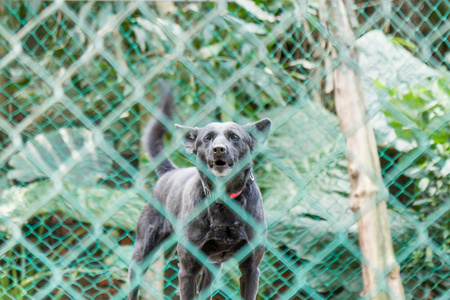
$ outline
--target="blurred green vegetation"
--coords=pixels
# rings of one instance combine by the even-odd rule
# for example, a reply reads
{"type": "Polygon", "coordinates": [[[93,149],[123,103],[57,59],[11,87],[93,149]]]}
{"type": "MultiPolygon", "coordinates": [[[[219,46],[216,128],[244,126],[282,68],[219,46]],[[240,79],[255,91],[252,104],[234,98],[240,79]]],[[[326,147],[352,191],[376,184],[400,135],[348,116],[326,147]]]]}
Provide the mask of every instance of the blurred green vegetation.
{"type": "MultiPolygon", "coordinates": [[[[205,17],[218,7],[216,3],[146,3],[130,11],[127,2],[66,1],[59,10],[52,1],[5,1],[0,7],[0,62],[4,62],[15,46],[5,37],[15,35],[35,21],[40,21],[19,41],[25,55],[0,65],[0,117],[9,127],[1,125],[0,210],[0,299],[27,299],[36,294],[58,299],[81,293],[94,297],[122,297],[126,291],[125,278],[136,221],[155,178],[152,165],[141,151],[140,136],[147,119],[155,113],[158,101],[158,85],[163,79],[173,83],[177,101],[175,122],[200,126],[213,120],[245,122],[271,116],[275,126],[266,148],[255,157],[255,176],[263,192],[269,229],[266,255],[261,268],[261,299],[274,299],[302,280],[307,283],[293,298],[357,299],[362,285],[355,221],[348,204],[349,186],[344,150],[344,143],[334,111],[332,73],[339,61],[334,56],[335,46],[329,34],[328,14],[317,0],[300,5],[294,2],[271,0],[228,3],[227,13],[219,14],[204,24],[205,17]],[[55,98],[52,78],[68,76],[62,83],[63,94],[55,98]],[[57,287],[51,285],[53,268],[64,269],[57,287]],[[150,76],[137,100],[137,81],[150,76]],[[103,38],[101,55],[94,54],[100,31],[103,38]],[[183,52],[176,54],[179,41],[183,43],[183,52]],[[45,18],[43,12],[52,10],[45,18]]],[[[388,129],[395,133],[395,139],[379,147],[385,182],[390,191],[389,207],[392,233],[408,298],[425,299],[448,295],[450,287],[448,258],[450,225],[449,195],[450,153],[449,102],[449,49],[447,24],[448,2],[432,0],[423,5],[416,1],[390,4],[390,19],[379,17],[386,8],[372,1],[355,1],[354,13],[359,23],[358,39],[363,40],[374,29],[416,59],[427,63],[433,74],[420,83],[406,78],[395,87],[371,75],[371,85],[386,95],[377,111],[369,111],[370,117],[381,112],[388,129]]],[[[168,137],[172,157],[180,166],[192,164],[180,146],[168,137]]],[[[379,57],[389,67],[398,61],[380,52],[379,57]]],[[[236,291],[236,271],[225,276],[236,291]]],[[[383,139],[383,131],[377,131],[377,139],[383,139]]],[[[366,43],[366,50],[375,49],[374,45],[366,43]]],[[[176,284],[176,279],[170,278],[167,285],[176,284]]]]}

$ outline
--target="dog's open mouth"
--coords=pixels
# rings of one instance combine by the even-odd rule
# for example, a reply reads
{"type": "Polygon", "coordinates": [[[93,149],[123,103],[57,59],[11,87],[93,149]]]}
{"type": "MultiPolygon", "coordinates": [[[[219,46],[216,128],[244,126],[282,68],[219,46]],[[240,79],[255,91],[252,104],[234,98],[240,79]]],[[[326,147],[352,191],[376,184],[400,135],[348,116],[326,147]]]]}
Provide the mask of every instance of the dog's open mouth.
{"type": "Polygon", "coordinates": [[[233,163],[229,163],[223,160],[219,159],[217,159],[209,164],[211,171],[215,176],[225,176],[229,174],[234,164],[233,163]]]}

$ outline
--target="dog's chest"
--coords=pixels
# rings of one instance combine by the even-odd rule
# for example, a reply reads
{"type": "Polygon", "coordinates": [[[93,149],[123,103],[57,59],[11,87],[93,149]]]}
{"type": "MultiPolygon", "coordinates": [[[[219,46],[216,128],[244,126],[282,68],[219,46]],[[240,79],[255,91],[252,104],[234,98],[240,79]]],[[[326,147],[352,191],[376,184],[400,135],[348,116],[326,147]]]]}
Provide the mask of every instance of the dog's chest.
{"type": "Polygon", "coordinates": [[[207,219],[209,227],[205,235],[205,237],[201,246],[201,250],[215,262],[218,263],[222,263],[237,252],[242,246],[246,244],[248,240],[248,236],[245,224],[241,219],[222,204],[214,204],[208,211],[207,219]]]}

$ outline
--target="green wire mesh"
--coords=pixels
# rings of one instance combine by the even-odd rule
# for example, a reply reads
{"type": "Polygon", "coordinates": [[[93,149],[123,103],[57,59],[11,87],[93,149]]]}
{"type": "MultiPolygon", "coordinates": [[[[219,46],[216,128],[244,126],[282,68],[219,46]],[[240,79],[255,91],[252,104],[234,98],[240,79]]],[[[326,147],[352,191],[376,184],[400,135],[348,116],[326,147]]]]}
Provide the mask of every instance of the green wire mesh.
{"type": "MultiPolygon", "coordinates": [[[[268,230],[265,256],[262,263],[258,299],[358,299],[363,286],[361,264],[364,260],[358,246],[356,221],[349,206],[350,187],[345,156],[345,139],[340,131],[333,100],[333,70],[350,59],[340,54],[344,44],[332,34],[334,25],[324,1],[201,1],[163,2],[141,1],[2,1],[0,9],[0,299],[124,299],[128,293],[127,270],[131,260],[137,219],[146,201],[158,205],[149,194],[156,179],[154,162],[150,162],[141,148],[140,138],[145,124],[158,110],[160,82],[171,82],[176,99],[174,123],[202,126],[211,121],[233,121],[243,124],[265,117],[273,119],[273,129],[267,144],[254,153],[254,174],[263,194],[268,230]]],[[[389,192],[388,209],[394,246],[407,299],[450,299],[450,179],[450,48],[450,4],[448,0],[381,1],[347,2],[356,37],[350,44],[359,50],[360,60],[349,63],[363,80],[368,111],[366,119],[372,123],[376,133],[384,183],[389,192]]],[[[140,293],[146,299],[177,299],[177,257],[173,250],[177,240],[173,235],[152,259],[140,293]]],[[[248,248],[225,264],[212,291],[213,299],[239,299],[239,263],[252,248],[248,248]]],[[[172,124],[167,124],[171,135],[166,144],[166,151],[178,166],[192,166],[192,157],[186,155],[172,124]]],[[[190,249],[206,265],[212,266],[197,249],[190,249]]]]}

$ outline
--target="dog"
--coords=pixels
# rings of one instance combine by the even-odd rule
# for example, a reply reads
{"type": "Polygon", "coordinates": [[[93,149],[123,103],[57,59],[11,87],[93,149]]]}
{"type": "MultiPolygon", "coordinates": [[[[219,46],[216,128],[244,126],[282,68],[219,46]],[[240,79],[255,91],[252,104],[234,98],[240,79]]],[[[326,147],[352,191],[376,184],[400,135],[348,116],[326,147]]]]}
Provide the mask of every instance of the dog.
{"type": "MultiPolygon", "coordinates": [[[[183,220],[191,214],[193,210],[213,192],[217,182],[221,182],[227,196],[222,196],[184,227],[184,237],[200,250],[218,267],[254,238],[255,234],[254,230],[226,205],[226,201],[235,201],[264,228],[264,239],[266,229],[261,194],[253,176],[251,154],[257,143],[262,143],[267,139],[271,125],[270,119],[263,119],[254,123],[242,126],[232,122],[218,123],[211,123],[202,128],[174,125],[184,133],[184,145],[188,153],[196,155],[196,167],[179,168],[165,156],[163,142],[166,128],[155,116],[148,124],[143,136],[144,145],[151,159],[160,162],[156,168],[158,179],[152,194],[163,206],[169,212],[179,220],[183,220]]],[[[148,266],[147,259],[173,231],[171,223],[151,205],[147,204],[144,208],[138,221],[135,246],[129,271],[131,290],[128,300],[137,300],[139,286],[148,266]]],[[[205,267],[182,245],[178,243],[179,270],[178,274],[180,300],[191,299],[211,285],[213,277],[210,271],[205,267]],[[201,272],[201,276],[197,288],[197,277],[201,272]]],[[[238,264],[241,272],[240,285],[240,294],[242,298],[248,300],[256,298],[260,272],[258,268],[264,253],[263,243],[259,243],[249,256],[238,264]]],[[[161,105],[162,118],[172,119],[172,103],[173,97],[167,85],[163,89],[161,105]]]]}

